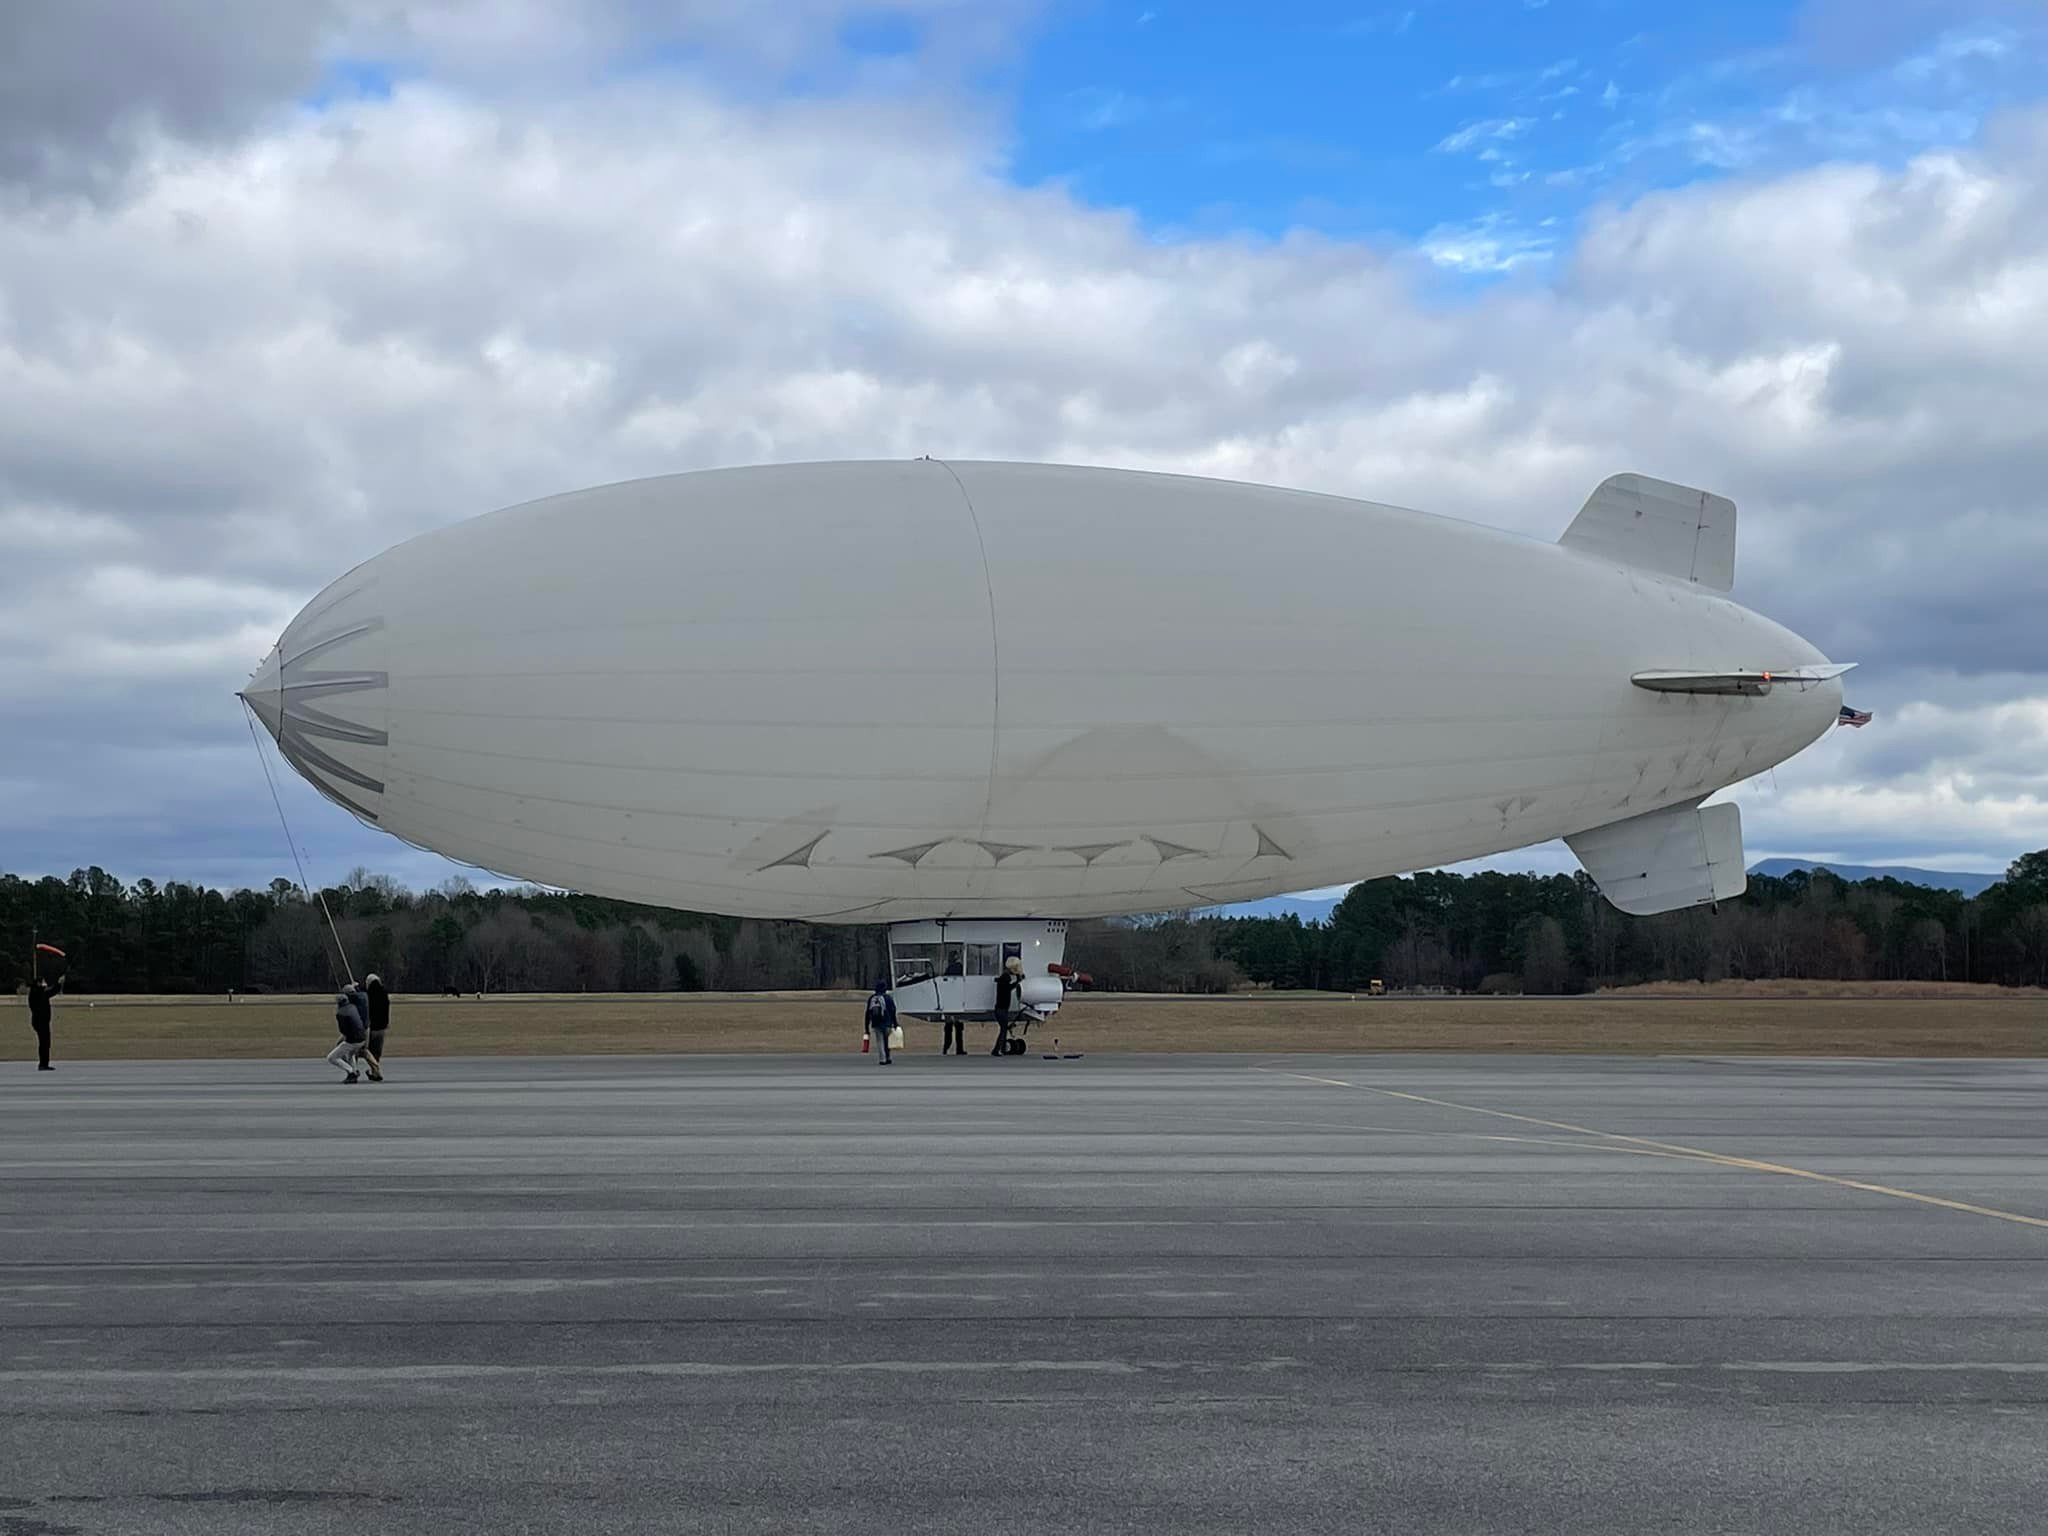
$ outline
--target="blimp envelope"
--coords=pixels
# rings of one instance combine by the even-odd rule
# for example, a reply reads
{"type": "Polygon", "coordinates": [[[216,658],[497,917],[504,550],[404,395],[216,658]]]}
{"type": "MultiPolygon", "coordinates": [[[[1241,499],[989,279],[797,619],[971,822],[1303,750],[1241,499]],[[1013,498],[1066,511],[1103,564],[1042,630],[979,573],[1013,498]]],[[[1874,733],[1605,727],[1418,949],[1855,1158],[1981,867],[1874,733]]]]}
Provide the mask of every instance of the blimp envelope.
{"type": "Polygon", "coordinates": [[[296,769],[333,800],[398,837],[506,876],[699,911],[831,920],[1098,915],[1228,901],[1448,862],[1684,806],[1791,755],[1833,723],[1840,685],[1814,672],[1796,687],[1676,688],[1669,681],[1822,667],[1814,648],[1716,590],[1725,564],[1679,488],[1630,476],[1556,545],[1362,501],[1180,476],[1055,466],[924,461],[780,466],[661,477],[550,498],[449,527],[389,550],[333,583],[290,625],[243,695],[296,769]],[[1682,520],[1670,538],[1634,529],[1644,515],[1682,520]]]}

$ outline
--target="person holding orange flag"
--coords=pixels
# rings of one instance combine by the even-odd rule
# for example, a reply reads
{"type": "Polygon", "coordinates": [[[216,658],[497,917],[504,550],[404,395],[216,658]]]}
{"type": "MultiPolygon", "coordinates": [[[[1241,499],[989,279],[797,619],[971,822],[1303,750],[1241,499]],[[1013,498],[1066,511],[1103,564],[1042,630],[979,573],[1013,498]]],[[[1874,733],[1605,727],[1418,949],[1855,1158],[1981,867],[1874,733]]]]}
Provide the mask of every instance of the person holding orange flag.
{"type": "Polygon", "coordinates": [[[45,955],[62,963],[66,958],[64,952],[53,945],[38,942],[34,945],[32,961],[32,976],[28,993],[30,1021],[38,1041],[38,1070],[46,1071],[53,1070],[50,1058],[51,1048],[52,999],[62,988],[62,966],[55,977],[46,979],[40,975],[40,962],[45,955]]]}

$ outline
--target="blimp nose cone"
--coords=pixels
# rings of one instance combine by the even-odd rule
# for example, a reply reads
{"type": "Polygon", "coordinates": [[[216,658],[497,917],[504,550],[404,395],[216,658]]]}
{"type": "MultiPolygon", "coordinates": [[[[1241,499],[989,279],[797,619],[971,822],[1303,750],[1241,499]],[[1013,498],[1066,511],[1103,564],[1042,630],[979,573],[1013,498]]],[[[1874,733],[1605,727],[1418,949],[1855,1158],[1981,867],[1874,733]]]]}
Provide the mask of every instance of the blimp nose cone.
{"type": "Polygon", "coordinates": [[[283,666],[280,646],[273,646],[244,689],[238,694],[273,738],[278,738],[282,727],[283,701],[281,683],[283,666]]]}
{"type": "Polygon", "coordinates": [[[384,621],[374,608],[373,584],[358,577],[322,593],[288,627],[239,695],[276,742],[283,758],[325,796],[368,821],[380,821],[389,748],[387,646],[384,621]]]}
{"type": "Polygon", "coordinates": [[[1836,723],[1845,693],[1839,670],[1817,646],[1788,630],[1782,631],[1788,641],[1782,649],[1791,661],[1790,671],[1803,670],[1819,674],[1818,681],[1800,682],[1775,690],[1789,719],[1787,757],[1824,735],[1836,723]]]}

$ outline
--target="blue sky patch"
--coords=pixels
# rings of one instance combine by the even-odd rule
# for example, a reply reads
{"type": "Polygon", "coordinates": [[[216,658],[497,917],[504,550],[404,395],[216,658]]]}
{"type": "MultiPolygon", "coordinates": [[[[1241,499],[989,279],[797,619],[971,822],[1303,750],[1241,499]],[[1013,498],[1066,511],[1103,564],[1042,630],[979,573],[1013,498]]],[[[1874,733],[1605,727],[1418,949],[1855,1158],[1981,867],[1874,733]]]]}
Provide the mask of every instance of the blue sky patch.
{"type": "Polygon", "coordinates": [[[1588,206],[1712,176],[1772,172],[1836,157],[1895,163],[1921,150],[1970,140],[1986,114],[2025,97],[2043,76],[2044,28],[2013,6],[1868,1],[1868,28],[1833,25],[1829,7],[1753,0],[1698,7],[1650,7],[1613,0],[1394,0],[1254,9],[1226,3],[1124,0],[1055,14],[1021,71],[1012,172],[1021,183],[1062,182],[1087,202],[1127,207],[1160,232],[1278,234],[1292,228],[1411,242],[1448,270],[1493,276],[1543,264],[1567,243],[1573,222],[1588,206]]]}
{"type": "Polygon", "coordinates": [[[362,58],[337,58],[327,62],[318,83],[306,99],[306,104],[316,109],[324,109],[346,102],[361,100],[385,100],[391,95],[398,73],[388,61],[362,58]]]}

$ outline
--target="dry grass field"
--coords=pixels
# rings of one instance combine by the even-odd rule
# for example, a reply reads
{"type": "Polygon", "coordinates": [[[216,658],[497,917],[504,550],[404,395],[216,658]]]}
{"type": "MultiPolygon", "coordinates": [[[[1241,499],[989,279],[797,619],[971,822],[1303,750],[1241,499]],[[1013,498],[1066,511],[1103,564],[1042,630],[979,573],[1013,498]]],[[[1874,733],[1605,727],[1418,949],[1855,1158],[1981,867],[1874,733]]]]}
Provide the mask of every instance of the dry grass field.
{"type": "Polygon", "coordinates": [[[1917,1000],[1994,998],[2011,999],[2048,999],[2048,990],[2037,988],[1996,988],[1961,982],[1909,981],[1843,981],[1772,979],[1747,981],[1733,980],[1706,983],[1689,981],[1655,982],[1598,994],[1618,998],[1680,998],[1703,999],[1756,998],[1790,999],[1857,998],[1876,1000],[1917,1000]]]}
{"type": "MultiPolygon", "coordinates": [[[[1083,1052],[1493,1051],[1904,1056],[2048,1056],[2048,994],[1958,985],[1836,985],[1825,995],[1770,993],[1771,984],[1713,988],[1648,988],[1577,998],[1362,999],[1312,994],[1196,998],[1079,995],[1032,1035],[1033,1046],[1083,1052]]],[[[665,1053],[857,1052],[861,995],[855,993],[793,993],[395,999],[391,1056],[665,1053]]],[[[54,1026],[58,1060],[318,1057],[333,1041],[330,998],[265,998],[228,1004],[217,998],[62,999],[54,1026]]],[[[32,1060],[34,1041],[20,999],[0,1000],[0,1061],[32,1060]]],[[[939,1043],[938,1025],[906,1020],[906,1049],[931,1054],[939,1043]]],[[[984,1051],[993,1037],[990,1025],[969,1029],[984,1051]]]]}

